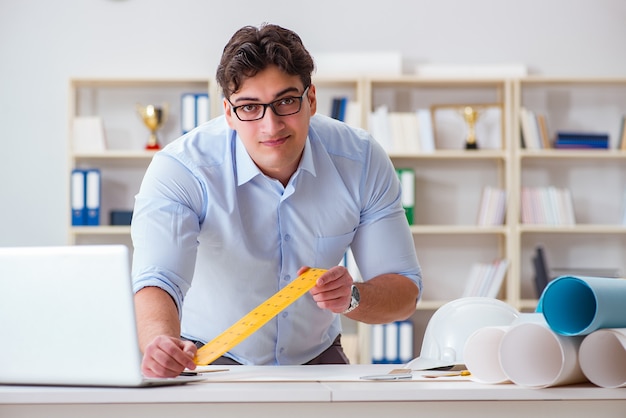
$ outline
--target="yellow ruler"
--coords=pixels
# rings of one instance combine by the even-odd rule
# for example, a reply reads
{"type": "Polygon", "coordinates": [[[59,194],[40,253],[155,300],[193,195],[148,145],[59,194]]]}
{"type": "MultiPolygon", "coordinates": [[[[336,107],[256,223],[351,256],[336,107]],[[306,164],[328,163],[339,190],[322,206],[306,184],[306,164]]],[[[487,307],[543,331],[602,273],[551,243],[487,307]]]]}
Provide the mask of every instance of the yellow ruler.
{"type": "Polygon", "coordinates": [[[318,277],[327,270],[323,269],[311,268],[299,276],[291,283],[276,293],[247,314],[234,324],[205,345],[198,349],[197,354],[194,360],[197,365],[208,365],[251,335],[288,306],[315,286],[318,277]]]}

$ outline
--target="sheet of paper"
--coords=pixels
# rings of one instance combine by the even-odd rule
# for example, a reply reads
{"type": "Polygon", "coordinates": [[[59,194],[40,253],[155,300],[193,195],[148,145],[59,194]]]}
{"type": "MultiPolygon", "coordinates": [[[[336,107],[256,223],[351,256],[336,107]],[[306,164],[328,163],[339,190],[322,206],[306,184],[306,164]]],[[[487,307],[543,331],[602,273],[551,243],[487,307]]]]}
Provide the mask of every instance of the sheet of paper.
{"type": "MultiPolygon", "coordinates": [[[[376,364],[372,365],[350,365],[288,366],[232,366],[226,371],[221,366],[203,366],[196,368],[197,372],[206,372],[207,381],[260,381],[298,381],[327,382],[335,381],[366,382],[360,377],[375,375],[381,375],[390,373],[395,369],[402,368],[402,365],[386,364],[376,364]],[[211,373],[217,369],[220,373],[211,373]]],[[[452,372],[414,371],[411,379],[390,380],[394,382],[427,381],[431,382],[456,380],[465,381],[470,381],[469,376],[446,376],[452,372]],[[433,378],[424,375],[441,375],[441,377],[433,378]]]]}

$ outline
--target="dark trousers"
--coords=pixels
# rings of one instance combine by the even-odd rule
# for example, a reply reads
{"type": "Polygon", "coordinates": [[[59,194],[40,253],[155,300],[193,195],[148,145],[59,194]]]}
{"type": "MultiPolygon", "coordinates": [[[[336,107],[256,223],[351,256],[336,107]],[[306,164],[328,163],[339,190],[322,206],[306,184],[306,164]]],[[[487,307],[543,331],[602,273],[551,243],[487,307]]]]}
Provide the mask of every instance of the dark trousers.
{"type": "MultiPolygon", "coordinates": [[[[341,345],[341,335],[339,335],[333,342],[329,348],[313,359],[303,364],[307,365],[336,364],[349,364],[349,360],[345,354],[341,345]]],[[[221,356],[210,364],[216,365],[242,365],[231,358],[225,356],[221,356]]],[[[191,340],[199,348],[204,345],[202,342],[191,340]]]]}

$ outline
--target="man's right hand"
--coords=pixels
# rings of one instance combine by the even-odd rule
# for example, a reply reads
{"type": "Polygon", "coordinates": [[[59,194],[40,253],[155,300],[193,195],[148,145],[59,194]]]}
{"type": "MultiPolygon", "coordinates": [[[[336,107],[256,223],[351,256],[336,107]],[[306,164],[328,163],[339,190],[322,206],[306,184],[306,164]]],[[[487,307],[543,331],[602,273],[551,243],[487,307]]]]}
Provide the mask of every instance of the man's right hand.
{"type": "Polygon", "coordinates": [[[197,352],[197,349],[194,343],[176,338],[162,335],[156,337],[145,347],[142,365],[142,373],[148,377],[176,377],[187,368],[193,370],[196,366],[193,360],[197,352]]]}

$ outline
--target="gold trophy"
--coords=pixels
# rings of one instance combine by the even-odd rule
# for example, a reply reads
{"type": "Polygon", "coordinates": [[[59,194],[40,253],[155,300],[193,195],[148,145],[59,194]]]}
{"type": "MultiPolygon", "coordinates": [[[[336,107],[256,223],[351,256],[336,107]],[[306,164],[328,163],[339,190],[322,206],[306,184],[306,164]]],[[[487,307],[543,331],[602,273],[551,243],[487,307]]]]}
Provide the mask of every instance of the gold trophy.
{"type": "Polygon", "coordinates": [[[166,120],[168,112],[168,104],[163,102],[162,106],[149,105],[145,106],[138,104],[136,106],[137,111],[141,117],[145,125],[150,131],[150,135],[147,143],[145,147],[146,150],[160,150],[160,145],[156,133],[166,120]]]}
{"type": "Polygon", "coordinates": [[[475,107],[469,106],[465,106],[462,111],[463,116],[468,128],[466,140],[465,145],[465,149],[478,149],[478,143],[477,145],[475,130],[476,122],[480,114],[480,113],[475,107]]]}

